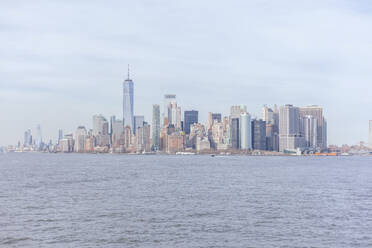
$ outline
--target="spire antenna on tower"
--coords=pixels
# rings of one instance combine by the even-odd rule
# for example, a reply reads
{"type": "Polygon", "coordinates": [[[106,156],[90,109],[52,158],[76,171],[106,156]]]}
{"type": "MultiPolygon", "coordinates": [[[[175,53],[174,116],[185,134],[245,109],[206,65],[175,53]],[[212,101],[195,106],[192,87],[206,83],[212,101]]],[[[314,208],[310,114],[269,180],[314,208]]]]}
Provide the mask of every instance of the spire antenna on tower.
{"type": "Polygon", "coordinates": [[[130,78],[130,65],[128,63],[128,81],[130,78]]]}

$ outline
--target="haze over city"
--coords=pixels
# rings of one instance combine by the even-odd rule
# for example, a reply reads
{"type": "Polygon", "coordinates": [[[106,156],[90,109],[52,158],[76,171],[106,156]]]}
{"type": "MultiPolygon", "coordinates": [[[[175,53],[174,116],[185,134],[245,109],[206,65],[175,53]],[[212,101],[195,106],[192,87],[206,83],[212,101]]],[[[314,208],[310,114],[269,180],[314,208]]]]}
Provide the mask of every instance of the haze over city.
{"type": "Polygon", "coordinates": [[[367,1],[280,1],[174,1],[122,1],[101,2],[95,1],[71,1],[60,3],[44,1],[3,1],[0,16],[0,53],[0,92],[1,132],[0,145],[14,144],[22,139],[25,130],[41,125],[43,138],[56,140],[59,128],[72,133],[80,124],[91,128],[92,116],[97,114],[122,116],[122,85],[127,73],[127,63],[131,64],[131,77],[134,82],[134,112],[151,122],[152,104],[162,104],[164,94],[173,93],[184,110],[198,109],[201,122],[206,122],[208,112],[219,112],[227,116],[231,105],[245,104],[252,115],[260,117],[262,105],[285,104],[306,105],[317,104],[323,107],[328,123],[328,144],[356,143],[368,139],[368,120],[372,118],[372,100],[370,92],[372,59],[371,8],[367,1]]]}

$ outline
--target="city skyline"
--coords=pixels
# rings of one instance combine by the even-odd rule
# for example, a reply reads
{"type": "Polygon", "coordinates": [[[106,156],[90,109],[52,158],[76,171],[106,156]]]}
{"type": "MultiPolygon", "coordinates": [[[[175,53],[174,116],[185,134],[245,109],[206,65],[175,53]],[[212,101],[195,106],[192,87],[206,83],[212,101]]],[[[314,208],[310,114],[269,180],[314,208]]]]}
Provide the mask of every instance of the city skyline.
{"type": "Polygon", "coordinates": [[[188,1],[148,4],[136,2],[105,4],[93,1],[88,6],[82,2],[46,4],[42,1],[15,3],[4,0],[0,29],[3,37],[0,48],[2,54],[0,72],[0,111],[3,117],[0,123],[0,145],[5,146],[23,140],[24,131],[31,128],[36,134],[36,126],[40,124],[43,136],[57,140],[59,128],[74,134],[77,126],[84,125],[89,128],[92,115],[101,113],[107,118],[113,115],[121,117],[122,108],[121,83],[126,78],[124,69],[129,62],[132,66],[135,84],[134,99],[135,103],[134,115],[144,115],[148,121],[152,114],[152,104],[162,104],[163,95],[169,93],[177,94],[178,104],[185,110],[198,110],[200,122],[207,123],[208,112],[217,112],[227,116],[231,105],[246,104],[250,115],[260,117],[262,104],[282,106],[289,103],[299,107],[317,104],[323,107],[327,116],[329,144],[354,144],[362,140],[368,142],[368,122],[371,118],[372,104],[369,91],[371,78],[369,71],[372,56],[369,46],[372,36],[367,31],[372,23],[371,8],[363,1],[338,1],[336,6],[333,1],[313,1],[309,3],[290,3],[282,0],[274,2],[238,1],[228,4],[216,1],[203,3],[188,1]],[[86,10],[86,16],[80,16],[81,10],[86,10]],[[97,15],[102,16],[98,21],[94,20],[97,15]]]}

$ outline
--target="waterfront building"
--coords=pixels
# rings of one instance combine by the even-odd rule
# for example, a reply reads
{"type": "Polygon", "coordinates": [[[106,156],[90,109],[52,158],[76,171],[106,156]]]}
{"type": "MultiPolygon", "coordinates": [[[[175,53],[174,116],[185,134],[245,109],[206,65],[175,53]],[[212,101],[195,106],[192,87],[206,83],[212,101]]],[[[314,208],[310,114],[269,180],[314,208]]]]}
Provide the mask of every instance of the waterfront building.
{"type": "Polygon", "coordinates": [[[197,137],[196,140],[196,151],[199,152],[206,151],[210,150],[211,146],[210,148],[210,143],[207,137],[197,137]]]}
{"type": "Polygon", "coordinates": [[[369,131],[368,142],[368,146],[371,150],[372,148],[372,120],[369,120],[369,131]]]}
{"type": "Polygon", "coordinates": [[[123,119],[124,127],[129,126],[132,132],[134,132],[134,86],[133,82],[130,78],[129,71],[129,65],[128,67],[128,75],[127,79],[123,82],[123,119]]]}
{"type": "Polygon", "coordinates": [[[303,134],[305,141],[305,146],[306,148],[315,149],[317,148],[317,129],[318,131],[317,124],[317,120],[314,116],[310,115],[307,115],[302,117],[302,126],[303,134]]]}
{"type": "Polygon", "coordinates": [[[83,126],[79,126],[76,131],[75,134],[75,140],[74,147],[74,151],[79,153],[83,153],[84,151],[85,146],[85,142],[87,134],[86,128],[83,126]]]}
{"type": "Polygon", "coordinates": [[[93,118],[93,134],[95,138],[95,146],[101,146],[101,147],[105,146],[109,146],[110,142],[109,128],[109,124],[105,117],[104,117],[101,115],[94,115],[93,118]]]}
{"type": "Polygon", "coordinates": [[[86,137],[84,144],[84,152],[89,153],[95,152],[94,151],[94,137],[89,134],[89,131],[88,134],[86,137]]]}
{"type": "Polygon", "coordinates": [[[189,110],[191,111],[184,111],[184,129],[185,134],[190,134],[190,126],[195,123],[198,123],[198,111],[194,110],[189,110]]]}
{"type": "MultiPolygon", "coordinates": [[[[215,149],[220,150],[226,146],[224,146],[225,142],[225,136],[224,127],[222,122],[216,122],[218,121],[214,122],[211,128],[211,135],[210,144],[211,148],[215,149]]],[[[225,149],[227,149],[226,147],[225,149]]]]}
{"type": "Polygon", "coordinates": [[[160,107],[158,104],[154,104],[153,106],[152,117],[152,150],[156,150],[154,151],[160,150],[160,111],[160,107]]]}
{"type": "Polygon", "coordinates": [[[43,143],[42,139],[41,126],[38,124],[36,128],[35,144],[37,150],[42,150],[43,143]]]}
{"type": "Polygon", "coordinates": [[[316,119],[317,123],[317,141],[315,146],[322,149],[326,149],[327,147],[327,126],[326,121],[323,114],[323,108],[319,106],[315,105],[310,105],[312,106],[300,107],[299,109],[299,113],[300,117],[311,116],[312,116],[316,119]]]}
{"type": "Polygon", "coordinates": [[[25,131],[24,136],[24,145],[25,147],[30,146],[32,145],[32,141],[33,142],[31,129],[27,129],[29,130],[25,131]]]}
{"type": "Polygon", "coordinates": [[[123,122],[124,121],[115,119],[113,120],[112,121],[112,129],[111,133],[112,147],[118,149],[116,148],[120,148],[121,145],[124,145],[124,127],[123,122]]]}
{"type": "Polygon", "coordinates": [[[300,128],[300,117],[299,108],[289,104],[280,107],[279,116],[279,149],[281,152],[286,151],[293,151],[299,148],[303,148],[304,144],[304,140],[301,135],[300,128]]]}
{"type": "Polygon", "coordinates": [[[135,117],[134,115],[134,128],[133,133],[136,134],[138,128],[142,128],[144,123],[144,116],[140,116],[136,115],[135,117]]]}
{"type": "Polygon", "coordinates": [[[184,150],[184,135],[181,134],[181,132],[174,132],[168,135],[167,136],[167,153],[174,153],[179,152],[184,150]]]}
{"type": "Polygon", "coordinates": [[[74,145],[73,134],[66,134],[63,139],[60,140],[60,146],[61,152],[68,153],[73,152],[74,150],[74,145]]]}
{"type": "Polygon", "coordinates": [[[267,150],[266,143],[266,122],[261,119],[257,120],[258,119],[254,119],[252,122],[252,146],[254,150],[267,150]]]}
{"type": "Polygon", "coordinates": [[[249,113],[242,113],[240,116],[239,127],[239,131],[240,139],[239,137],[240,143],[240,149],[247,150],[253,149],[252,148],[252,132],[251,117],[249,113]]]}
{"type": "Polygon", "coordinates": [[[231,136],[231,143],[232,149],[238,149],[240,148],[240,144],[239,123],[240,115],[239,113],[239,118],[231,118],[231,130],[230,128],[231,136]]]}

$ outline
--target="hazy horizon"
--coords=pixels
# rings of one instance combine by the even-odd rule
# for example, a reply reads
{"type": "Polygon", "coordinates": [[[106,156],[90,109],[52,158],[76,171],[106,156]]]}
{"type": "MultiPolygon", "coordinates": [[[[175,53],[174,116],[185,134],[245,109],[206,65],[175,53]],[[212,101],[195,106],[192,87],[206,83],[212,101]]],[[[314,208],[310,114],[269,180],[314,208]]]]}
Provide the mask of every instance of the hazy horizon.
{"type": "Polygon", "coordinates": [[[218,112],[228,116],[230,105],[245,104],[250,114],[260,118],[262,105],[283,105],[289,103],[297,106],[322,105],[328,124],[328,144],[354,144],[368,139],[368,120],[372,119],[372,98],[370,94],[372,57],[372,35],[369,31],[372,24],[372,6],[366,1],[338,0],[291,1],[287,0],[267,1],[188,1],[112,1],[108,2],[88,1],[3,1],[0,16],[0,53],[0,111],[2,115],[0,127],[0,146],[22,142],[24,131],[30,128],[34,131],[37,125],[41,124],[43,140],[56,139],[60,128],[66,133],[74,132],[79,124],[91,128],[93,114],[102,114],[108,119],[112,114],[122,119],[122,84],[127,74],[127,64],[131,64],[131,77],[134,82],[134,115],[143,115],[151,125],[152,104],[160,104],[162,111],[163,95],[171,93],[177,95],[177,101],[183,110],[198,109],[200,122],[206,123],[208,112],[218,112]]]}

